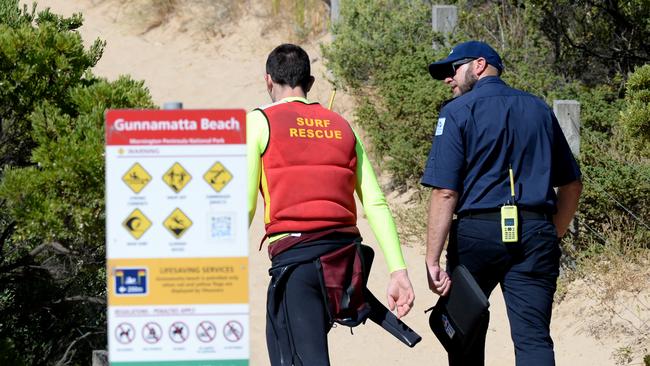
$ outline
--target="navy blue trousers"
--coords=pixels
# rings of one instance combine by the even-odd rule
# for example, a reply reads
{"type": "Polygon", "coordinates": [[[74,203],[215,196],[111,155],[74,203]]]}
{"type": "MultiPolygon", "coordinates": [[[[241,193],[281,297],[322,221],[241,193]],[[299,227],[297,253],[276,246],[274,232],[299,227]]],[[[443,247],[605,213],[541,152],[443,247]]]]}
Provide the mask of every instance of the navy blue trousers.
{"type": "MultiPolygon", "coordinates": [[[[553,299],[556,288],[556,281],[559,274],[559,261],[561,253],[555,227],[550,220],[520,220],[520,241],[516,243],[502,243],[501,238],[501,230],[499,221],[466,217],[453,221],[447,253],[449,274],[457,264],[463,264],[472,274],[487,297],[499,283],[503,292],[515,350],[516,366],[555,366],[553,344],[550,334],[550,326],[553,299]]],[[[487,323],[472,348],[462,354],[449,353],[449,365],[454,366],[477,366],[484,365],[484,352],[487,323]]]]}

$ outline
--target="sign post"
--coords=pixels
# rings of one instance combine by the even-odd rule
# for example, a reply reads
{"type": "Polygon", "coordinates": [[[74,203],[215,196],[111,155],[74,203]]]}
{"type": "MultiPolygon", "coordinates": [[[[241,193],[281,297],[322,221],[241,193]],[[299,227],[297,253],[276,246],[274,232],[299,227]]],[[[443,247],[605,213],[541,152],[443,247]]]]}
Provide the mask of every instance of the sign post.
{"type": "Polygon", "coordinates": [[[245,110],[109,110],[106,114],[106,221],[109,360],[113,366],[162,365],[242,366],[249,364],[248,221],[246,194],[247,167],[245,140],[245,110]]]}

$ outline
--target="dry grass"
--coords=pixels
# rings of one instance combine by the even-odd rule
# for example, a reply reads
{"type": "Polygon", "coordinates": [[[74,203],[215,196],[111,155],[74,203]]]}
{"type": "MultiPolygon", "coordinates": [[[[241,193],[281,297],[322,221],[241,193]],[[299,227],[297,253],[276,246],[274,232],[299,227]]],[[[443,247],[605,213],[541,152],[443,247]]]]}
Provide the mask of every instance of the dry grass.
{"type": "MultiPolygon", "coordinates": [[[[621,269],[621,273],[606,270],[601,272],[591,272],[567,285],[567,293],[563,305],[571,307],[575,315],[580,317],[584,326],[583,330],[597,339],[619,339],[622,345],[612,351],[612,359],[616,365],[626,365],[635,359],[640,359],[650,351],[650,292],[647,285],[650,280],[650,271],[647,264],[628,265],[626,270],[621,269]],[[618,288],[614,284],[620,283],[622,279],[627,279],[628,286],[624,289],[618,288]]],[[[608,269],[611,264],[605,264],[608,269]]]]}
{"type": "Polygon", "coordinates": [[[229,34],[230,25],[238,20],[243,12],[245,1],[227,0],[141,0],[135,1],[119,0],[128,21],[138,33],[143,34],[162,26],[173,25],[177,31],[203,35],[207,37],[224,36],[229,34]]]}
{"type": "Polygon", "coordinates": [[[272,29],[285,29],[294,41],[303,41],[326,32],[329,25],[329,6],[322,0],[171,0],[117,0],[120,4],[129,21],[138,33],[143,34],[162,26],[172,26],[182,32],[198,33],[208,38],[213,37],[222,37],[230,34],[229,29],[233,29],[232,24],[248,13],[265,19],[264,29],[259,30],[262,34],[272,29]]]}
{"type": "Polygon", "coordinates": [[[395,218],[398,229],[399,236],[403,242],[412,245],[426,247],[426,233],[428,216],[429,194],[428,190],[420,190],[415,188],[402,193],[396,192],[388,195],[388,199],[395,218]]]}
{"type": "Polygon", "coordinates": [[[271,0],[267,16],[267,27],[272,28],[282,27],[287,29],[293,41],[302,42],[327,32],[329,25],[329,6],[322,0],[271,0]]]}
{"type": "Polygon", "coordinates": [[[650,352],[650,253],[647,242],[631,236],[633,223],[623,217],[616,217],[609,223],[598,229],[605,242],[600,239],[591,241],[587,233],[581,231],[582,237],[579,242],[574,238],[567,238],[564,242],[565,257],[572,258],[572,262],[566,260],[563,273],[558,283],[558,290],[556,298],[557,302],[578,298],[587,298],[593,303],[581,316],[588,320],[586,329],[595,339],[615,336],[625,340],[625,344],[613,351],[612,358],[616,365],[627,365],[634,359],[639,359],[650,352]]]}

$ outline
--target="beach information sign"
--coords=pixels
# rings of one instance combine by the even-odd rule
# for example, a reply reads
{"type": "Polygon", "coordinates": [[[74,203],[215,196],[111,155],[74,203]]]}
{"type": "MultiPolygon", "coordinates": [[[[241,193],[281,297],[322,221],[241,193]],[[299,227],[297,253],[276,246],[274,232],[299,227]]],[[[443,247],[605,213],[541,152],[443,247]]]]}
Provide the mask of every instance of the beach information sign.
{"type": "Polygon", "coordinates": [[[109,362],[114,366],[139,365],[165,365],[240,366],[249,364],[248,215],[246,198],[247,176],[245,110],[108,110],[106,116],[106,221],[109,362]]]}

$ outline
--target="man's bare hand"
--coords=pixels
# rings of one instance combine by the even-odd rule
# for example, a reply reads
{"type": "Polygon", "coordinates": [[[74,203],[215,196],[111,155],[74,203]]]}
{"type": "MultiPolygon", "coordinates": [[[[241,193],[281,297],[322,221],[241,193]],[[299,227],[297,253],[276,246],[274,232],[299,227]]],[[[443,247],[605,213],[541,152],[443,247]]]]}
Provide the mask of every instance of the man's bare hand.
{"type": "Polygon", "coordinates": [[[406,315],[410,310],[412,308],[415,297],[413,289],[406,269],[403,269],[392,272],[387,290],[388,306],[391,311],[397,310],[397,317],[400,318],[406,315]]]}
{"type": "Polygon", "coordinates": [[[446,296],[448,293],[451,286],[451,280],[449,276],[446,271],[442,270],[438,265],[427,265],[427,271],[428,283],[430,290],[437,294],[441,296],[446,296]]]}

